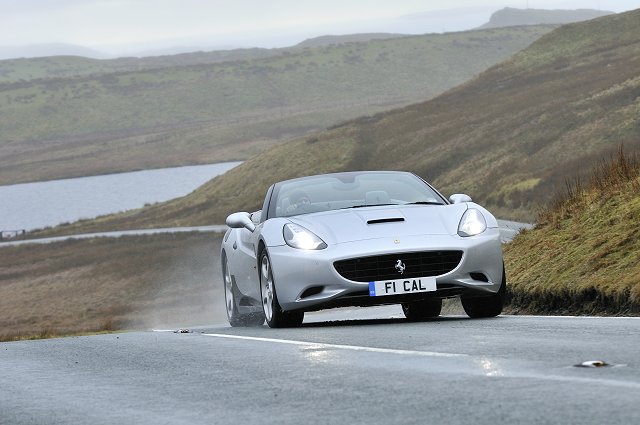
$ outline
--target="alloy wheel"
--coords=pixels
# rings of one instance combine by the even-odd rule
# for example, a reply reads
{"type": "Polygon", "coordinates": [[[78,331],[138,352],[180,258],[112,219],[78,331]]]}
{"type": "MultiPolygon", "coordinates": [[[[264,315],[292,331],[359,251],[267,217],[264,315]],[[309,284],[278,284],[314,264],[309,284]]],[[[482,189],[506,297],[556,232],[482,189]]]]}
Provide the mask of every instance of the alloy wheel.
{"type": "Polygon", "coordinates": [[[270,322],[273,316],[273,300],[274,296],[273,291],[274,287],[270,264],[268,256],[264,255],[261,264],[261,277],[260,281],[261,287],[261,295],[264,312],[267,321],[270,322]]]}
{"type": "Polygon", "coordinates": [[[227,260],[225,258],[224,269],[224,284],[226,305],[226,309],[228,318],[230,319],[233,317],[235,308],[235,300],[233,290],[233,286],[227,260]]]}

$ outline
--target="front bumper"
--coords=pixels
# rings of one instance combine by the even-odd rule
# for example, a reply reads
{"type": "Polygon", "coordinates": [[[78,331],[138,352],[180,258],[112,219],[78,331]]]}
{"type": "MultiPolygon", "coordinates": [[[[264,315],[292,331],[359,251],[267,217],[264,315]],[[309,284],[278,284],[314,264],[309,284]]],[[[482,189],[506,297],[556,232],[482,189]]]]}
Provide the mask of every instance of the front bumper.
{"type": "Polygon", "coordinates": [[[311,251],[300,250],[286,246],[268,247],[279,303],[285,311],[298,310],[310,311],[339,306],[391,304],[413,301],[428,297],[437,297],[444,298],[468,294],[488,294],[497,292],[502,283],[503,263],[499,232],[497,228],[490,228],[478,236],[463,238],[456,235],[428,235],[406,236],[399,239],[386,238],[374,239],[332,245],[323,250],[311,251]],[[336,261],[359,257],[416,252],[432,250],[458,250],[463,252],[462,259],[456,268],[450,272],[436,277],[437,291],[401,295],[374,297],[368,296],[368,283],[347,280],[338,273],[332,264],[336,261]]]}

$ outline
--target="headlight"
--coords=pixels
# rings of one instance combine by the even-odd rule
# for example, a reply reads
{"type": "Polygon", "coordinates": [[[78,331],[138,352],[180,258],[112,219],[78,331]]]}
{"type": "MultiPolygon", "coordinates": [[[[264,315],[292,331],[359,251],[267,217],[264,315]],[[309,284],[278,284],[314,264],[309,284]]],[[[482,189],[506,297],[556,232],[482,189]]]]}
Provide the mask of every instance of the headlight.
{"type": "Polygon", "coordinates": [[[309,250],[319,250],[327,248],[327,244],[315,234],[301,226],[290,223],[284,226],[283,231],[284,238],[286,243],[293,248],[309,250]]]}
{"type": "Polygon", "coordinates": [[[464,237],[474,236],[479,234],[485,231],[487,227],[485,218],[479,210],[475,209],[468,209],[463,215],[458,228],[458,235],[464,237]]]}

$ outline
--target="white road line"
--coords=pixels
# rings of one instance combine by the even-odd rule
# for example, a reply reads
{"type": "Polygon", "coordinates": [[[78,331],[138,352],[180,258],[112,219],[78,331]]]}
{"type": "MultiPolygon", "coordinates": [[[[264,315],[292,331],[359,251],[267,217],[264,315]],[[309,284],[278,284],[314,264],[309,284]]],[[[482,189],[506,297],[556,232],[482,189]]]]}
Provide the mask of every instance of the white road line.
{"type": "Polygon", "coordinates": [[[582,316],[564,315],[566,316],[558,315],[526,315],[522,314],[514,315],[503,314],[499,317],[509,317],[513,318],[517,317],[543,319],[547,318],[560,319],[582,319],[615,320],[625,319],[632,320],[640,320],[640,316],[582,316]]]}
{"type": "Polygon", "coordinates": [[[380,348],[373,347],[346,345],[321,343],[315,342],[267,338],[221,334],[202,334],[200,335],[211,337],[223,338],[276,343],[292,345],[304,346],[316,348],[337,349],[368,352],[417,356],[430,357],[446,357],[450,358],[459,357],[469,357],[465,354],[432,352],[424,351],[407,350],[380,348]]]}

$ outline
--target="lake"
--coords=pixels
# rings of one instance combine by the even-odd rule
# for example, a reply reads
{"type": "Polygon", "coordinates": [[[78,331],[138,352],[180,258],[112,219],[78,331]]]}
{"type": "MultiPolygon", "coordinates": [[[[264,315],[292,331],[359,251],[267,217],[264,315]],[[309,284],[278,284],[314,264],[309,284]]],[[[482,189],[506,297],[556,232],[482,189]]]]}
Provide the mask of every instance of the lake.
{"type": "Polygon", "coordinates": [[[0,186],[0,231],[30,230],[59,224],[142,207],[147,204],[165,201],[186,195],[216,176],[222,174],[240,164],[242,162],[228,162],[224,163],[159,169],[68,179],[0,186]]]}

